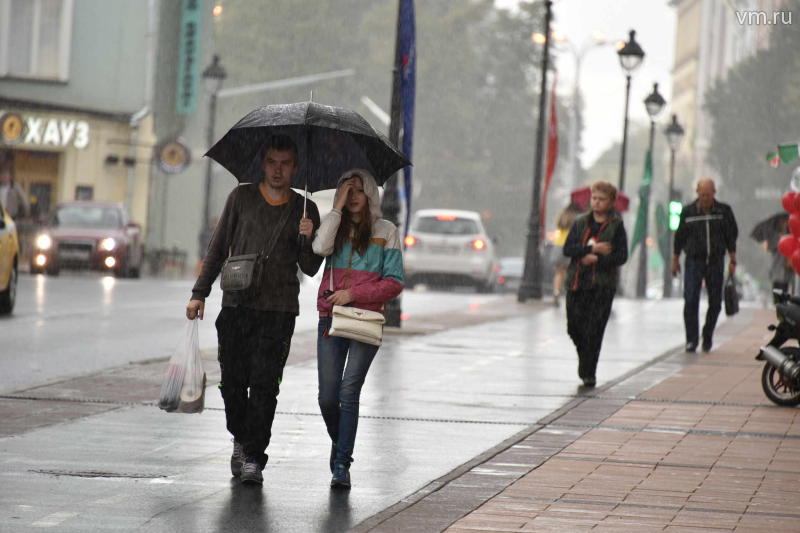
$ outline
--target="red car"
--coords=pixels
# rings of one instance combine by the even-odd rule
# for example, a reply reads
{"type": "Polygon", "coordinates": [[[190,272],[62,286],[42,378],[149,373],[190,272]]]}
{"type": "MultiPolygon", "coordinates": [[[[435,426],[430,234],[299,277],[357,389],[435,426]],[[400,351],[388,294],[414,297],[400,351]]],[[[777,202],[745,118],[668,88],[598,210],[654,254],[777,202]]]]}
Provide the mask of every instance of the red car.
{"type": "Polygon", "coordinates": [[[109,202],[77,201],[58,204],[52,214],[48,225],[35,238],[30,268],[32,273],[44,272],[51,275],[57,275],[61,268],[87,269],[111,272],[120,277],[139,277],[144,255],[141,227],[138,223],[131,221],[122,204],[109,202]]]}

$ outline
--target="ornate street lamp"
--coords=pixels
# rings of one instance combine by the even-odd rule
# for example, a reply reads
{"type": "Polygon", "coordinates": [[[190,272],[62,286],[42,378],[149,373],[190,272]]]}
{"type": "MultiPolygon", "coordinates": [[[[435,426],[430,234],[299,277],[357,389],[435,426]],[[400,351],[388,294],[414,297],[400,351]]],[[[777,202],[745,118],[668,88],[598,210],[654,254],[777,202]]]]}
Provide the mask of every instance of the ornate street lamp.
{"type": "Polygon", "coordinates": [[[621,66],[626,74],[626,90],[624,119],[619,178],[619,190],[624,192],[627,143],[629,98],[631,83],[631,73],[637,69],[641,64],[645,54],[642,48],[635,40],[635,31],[630,29],[628,42],[617,52],[621,66]]]}
{"type": "MultiPolygon", "coordinates": [[[[214,137],[217,101],[218,94],[227,75],[226,71],[221,64],[219,55],[214,54],[211,64],[202,72],[202,76],[206,83],[207,87],[211,93],[209,101],[209,113],[207,129],[207,145],[209,149],[214,143],[214,137]]],[[[205,180],[204,217],[201,223],[201,236],[206,230],[211,218],[210,207],[210,199],[212,168],[212,159],[207,157],[207,164],[205,180]]]]}
{"type": "MultiPolygon", "coordinates": [[[[650,184],[641,184],[645,188],[644,195],[641,199],[644,203],[645,207],[644,218],[643,222],[644,228],[639,255],[639,265],[637,281],[637,298],[646,298],[647,274],[647,261],[648,257],[647,242],[649,215],[649,200],[653,177],[651,173],[651,180],[650,184]]],[[[650,117],[650,125],[648,153],[652,164],[655,127],[655,118],[662,110],[666,104],[665,100],[658,91],[658,83],[654,83],[652,92],[644,101],[647,112],[650,117]]]]}
{"type": "Polygon", "coordinates": [[[529,216],[523,275],[517,295],[518,301],[523,303],[528,299],[541,299],[542,295],[541,232],[540,214],[545,128],[545,122],[547,87],[547,73],[549,64],[550,32],[552,17],[552,0],[545,0],[544,40],[542,53],[541,76],[541,82],[539,98],[539,111],[537,124],[531,211],[529,216]]]}
{"type": "MultiPolygon", "coordinates": [[[[684,136],[684,128],[677,122],[677,116],[673,113],[671,123],[666,127],[664,131],[670,150],[670,171],[667,204],[667,213],[669,218],[672,215],[671,202],[675,200],[674,184],[675,164],[675,154],[679,147],[684,136]]],[[[664,269],[663,278],[664,282],[663,289],[663,297],[668,298],[672,296],[672,277],[670,268],[668,258],[664,258],[664,269]]],[[[672,254],[673,238],[673,228],[668,224],[667,244],[668,254],[672,254]]]]}

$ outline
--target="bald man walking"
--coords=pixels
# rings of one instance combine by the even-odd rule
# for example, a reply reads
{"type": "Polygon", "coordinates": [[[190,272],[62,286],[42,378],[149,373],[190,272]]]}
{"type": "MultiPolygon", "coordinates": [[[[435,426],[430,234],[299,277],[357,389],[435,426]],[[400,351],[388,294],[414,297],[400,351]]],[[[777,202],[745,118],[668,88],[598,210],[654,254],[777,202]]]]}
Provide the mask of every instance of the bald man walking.
{"type": "Polygon", "coordinates": [[[699,302],[703,280],[706,284],[708,299],[708,308],[702,332],[702,349],[705,353],[711,350],[713,343],[713,334],[721,308],[724,279],[724,262],[725,252],[729,254],[729,275],[734,274],[736,266],[736,244],[738,229],[734,215],[730,206],[715,199],[716,190],[714,180],[706,178],[700,180],[697,185],[697,200],[683,207],[679,226],[675,234],[672,267],[672,274],[677,275],[680,271],[680,253],[686,251],[684,282],[684,319],[686,335],[686,352],[695,352],[698,346],[699,334],[699,302]]]}

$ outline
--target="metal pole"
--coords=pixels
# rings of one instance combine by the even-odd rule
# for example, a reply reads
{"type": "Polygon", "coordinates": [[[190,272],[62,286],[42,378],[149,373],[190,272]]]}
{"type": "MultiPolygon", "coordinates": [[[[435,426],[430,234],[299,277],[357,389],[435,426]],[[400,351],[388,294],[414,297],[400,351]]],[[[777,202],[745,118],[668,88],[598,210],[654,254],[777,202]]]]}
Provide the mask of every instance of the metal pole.
{"type": "Polygon", "coordinates": [[[673,232],[669,225],[669,208],[674,196],[673,189],[674,184],[675,162],[675,148],[670,148],[670,171],[667,204],[667,252],[664,261],[664,271],[663,278],[664,282],[663,291],[663,298],[670,298],[672,295],[672,284],[671,261],[673,242],[673,232]]]}
{"type": "Polygon", "coordinates": [[[529,220],[524,272],[518,293],[518,302],[525,302],[527,298],[542,299],[542,288],[541,283],[542,271],[540,247],[541,235],[540,210],[541,206],[541,191],[544,143],[545,116],[547,88],[547,74],[549,62],[550,27],[552,15],[552,0],[545,0],[545,26],[544,30],[545,38],[541,71],[541,83],[539,101],[539,112],[536,136],[536,147],[534,163],[533,189],[531,211],[529,220]]]}
{"type": "Polygon", "coordinates": [[[626,74],[626,92],[624,114],[623,137],[621,151],[619,178],[619,186],[618,188],[620,192],[624,191],[625,181],[626,160],[628,129],[629,117],[628,119],[629,105],[629,100],[631,84],[631,74],[626,74]]]}
{"type": "MultiPolygon", "coordinates": [[[[211,217],[210,208],[210,200],[212,173],[212,159],[208,156],[205,179],[204,198],[204,217],[201,223],[201,235],[205,231],[211,217]]],[[[209,116],[207,132],[207,145],[209,149],[214,143],[214,138],[217,98],[219,87],[217,86],[210,96],[209,111],[209,116]]]]}
{"type": "MultiPolygon", "coordinates": [[[[401,103],[400,87],[401,83],[399,38],[400,32],[400,4],[398,0],[398,9],[396,30],[395,57],[392,75],[392,87],[389,132],[389,139],[395,147],[400,147],[401,103]]],[[[397,187],[399,173],[396,173],[384,183],[384,193],[382,201],[383,218],[399,227],[399,198],[397,187]]],[[[386,326],[401,327],[401,300],[399,296],[387,302],[385,309],[386,326]]]]}
{"type": "MultiPolygon", "coordinates": [[[[646,191],[646,196],[642,199],[645,203],[643,238],[640,244],[639,257],[639,263],[636,294],[637,298],[646,298],[648,257],[647,241],[649,221],[649,203],[650,191],[652,187],[652,174],[651,176],[651,182],[646,191]]],[[[649,152],[652,162],[652,157],[654,141],[655,123],[651,118],[651,125],[649,137],[648,154],[649,152]]]]}

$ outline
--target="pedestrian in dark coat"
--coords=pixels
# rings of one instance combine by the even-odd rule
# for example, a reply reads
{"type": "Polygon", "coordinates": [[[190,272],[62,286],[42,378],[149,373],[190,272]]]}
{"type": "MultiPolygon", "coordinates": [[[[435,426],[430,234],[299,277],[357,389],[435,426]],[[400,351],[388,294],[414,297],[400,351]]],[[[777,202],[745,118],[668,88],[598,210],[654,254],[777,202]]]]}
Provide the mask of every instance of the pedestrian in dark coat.
{"type": "Polygon", "coordinates": [[[567,331],[575,345],[579,359],[578,374],[585,387],[594,387],[596,383],[596,370],[605,329],[610,314],[617,285],[619,267],[626,262],[628,257],[627,238],[622,218],[613,209],[617,192],[615,187],[608,182],[598,181],[591,185],[591,212],[577,218],[568,235],[564,247],[564,255],[571,259],[566,275],[567,291],[567,331]]]}
{"type": "Polygon", "coordinates": [[[702,332],[702,351],[707,352],[712,349],[714,329],[721,309],[724,280],[724,262],[726,251],[729,255],[729,274],[734,275],[736,267],[736,242],[738,235],[738,229],[734,215],[730,206],[715,199],[716,191],[714,181],[708,178],[699,180],[697,186],[697,200],[683,207],[679,226],[675,233],[672,266],[672,274],[677,275],[680,271],[680,253],[686,251],[684,282],[684,318],[686,337],[686,352],[695,352],[698,344],[699,336],[699,305],[701,288],[704,280],[708,295],[708,308],[702,332]]]}

